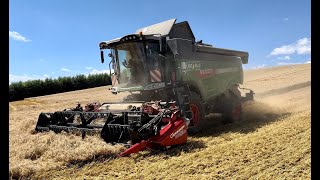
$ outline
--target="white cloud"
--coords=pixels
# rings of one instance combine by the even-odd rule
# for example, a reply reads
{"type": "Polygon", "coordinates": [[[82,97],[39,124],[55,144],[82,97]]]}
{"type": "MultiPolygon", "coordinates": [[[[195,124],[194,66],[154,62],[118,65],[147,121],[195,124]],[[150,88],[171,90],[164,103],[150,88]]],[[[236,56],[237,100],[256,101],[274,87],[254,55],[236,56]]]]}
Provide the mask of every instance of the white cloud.
{"type": "Polygon", "coordinates": [[[70,72],[70,70],[66,68],[62,68],[59,70],[66,72],[70,72]]]}
{"type": "Polygon", "coordinates": [[[311,60],[309,60],[304,63],[307,64],[311,63],[311,60]]]}
{"type": "Polygon", "coordinates": [[[297,50],[296,48],[297,54],[310,54],[311,52],[311,38],[307,39],[309,38],[305,38],[298,40],[297,45],[297,50]]]}
{"type": "Polygon", "coordinates": [[[56,74],[54,73],[56,72],[51,72],[52,75],[56,74]]]}
{"type": "Polygon", "coordinates": [[[25,74],[21,75],[17,75],[9,74],[9,84],[13,82],[17,82],[22,81],[22,82],[32,80],[40,80],[38,79],[44,80],[45,78],[49,78],[50,76],[46,74],[42,76],[30,75],[25,74]]]}
{"type": "Polygon", "coordinates": [[[94,69],[91,67],[84,67],[88,70],[94,69]]]}
{"type": "Polygon", "coordinates": [[[20,33],[13,31],[9,31],[9,37],[12,38],[17,41],[28,42],[32,41],[31,40],[26,38],[27,37],[22,36],[20,33]]]}
{"type": "Polygon", "coordinates": [[[94,69],[88,74],[96,74],[109,73],[109,71],[107,70],[100,70],[94,69]]]}
{"type": "Polygon", "coordinates": [[[296,42],[288,45],[284,45],[278,48],[273,49],[273,50],[270,54],[270,56],[275,55],[288,55],[293,54],[295,53],[300,55],[303,54],[310,54],[311,52],[311,38],[303,38],[301,39],[300,39],[296,42]]]}
{"type": "Polygon", "coordinates": [[[295,48],[292,46],[286,45],[288,46],[283,46],[279,48],[275,48],[270,54],[271,55],[278,55],[287,54],[291,54],[295,53],[295,48]]]}
{"type": "Polygon", "coordinates": [[[249,69],[258,69],[263,68],[267,66],[266,64],[262,64],[262,65],[255,66],[249,69]]]}
{"type": "Polygon", "coordinates": [[[290,56],[282,56],[277,58],[280,60],[290,60],[290,56]]]}

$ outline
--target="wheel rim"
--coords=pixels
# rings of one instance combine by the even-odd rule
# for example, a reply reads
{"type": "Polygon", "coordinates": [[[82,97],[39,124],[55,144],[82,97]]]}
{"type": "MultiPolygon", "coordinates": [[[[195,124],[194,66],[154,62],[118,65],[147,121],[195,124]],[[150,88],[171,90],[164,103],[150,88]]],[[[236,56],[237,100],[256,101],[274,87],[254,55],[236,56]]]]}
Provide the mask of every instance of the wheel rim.
{"type": "Polygon", "coordinates": [[[198,126],[199,122],[199,109],[195,104],[191,104],[189,105],[192,113],[192,120],[193,126],[198,126]]]}
{"type": "Polygon", "coordinates": [[[239,120],[241,115],[241,105],[238,105],[234,107],[232,115],[234,120],[239,120]]]}

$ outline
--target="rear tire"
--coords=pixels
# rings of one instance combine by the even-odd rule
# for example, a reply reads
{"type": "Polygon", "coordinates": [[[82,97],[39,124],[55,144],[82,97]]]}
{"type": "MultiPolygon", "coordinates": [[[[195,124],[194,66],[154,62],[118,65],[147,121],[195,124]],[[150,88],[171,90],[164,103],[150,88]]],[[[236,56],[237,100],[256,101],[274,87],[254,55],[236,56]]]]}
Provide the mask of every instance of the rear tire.
{"type": "Polygon", "coordinates": [[[230,123],[240,121],[242,116],[242,111],[241,100],[241,96],[240,98],[231,92],[231,94],[230,92],[231,97],[225,100],[225,102],[222,114],[223,120],[226,123],[230,123]]]}
{"type": "Polygon", "coordinates": [[[205,123],[205,115],[204,108],[200,95],[199,95],[196,93],[191,91],[190,94],[190,101],[189,103],[190,109],[192,113],[192,119],[189,125],[188,132],[192,134],[197,133],[202,130],[203,126],[205,123]]]}

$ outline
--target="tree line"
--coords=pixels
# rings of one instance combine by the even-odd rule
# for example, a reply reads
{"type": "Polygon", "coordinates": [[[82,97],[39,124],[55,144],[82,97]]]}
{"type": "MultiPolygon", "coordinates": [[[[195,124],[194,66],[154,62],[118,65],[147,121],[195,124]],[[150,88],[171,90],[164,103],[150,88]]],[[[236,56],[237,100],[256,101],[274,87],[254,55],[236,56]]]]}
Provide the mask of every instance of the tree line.
{"type": "Polygon", "coordinates": [[[9,85],[9,101],[21,100],[25,98],[39,96],[52,94],[65,92],[90,88],[102,86],[109,85],[111,84],[111,80],[109,75],[105,73],[101,74],[91,74],[87,76],[85,75],[78,75],[71,77],[60,77],[56,79],[47,78],[44,80],[31,80],[23,82],[14,82],[9,85]]]}

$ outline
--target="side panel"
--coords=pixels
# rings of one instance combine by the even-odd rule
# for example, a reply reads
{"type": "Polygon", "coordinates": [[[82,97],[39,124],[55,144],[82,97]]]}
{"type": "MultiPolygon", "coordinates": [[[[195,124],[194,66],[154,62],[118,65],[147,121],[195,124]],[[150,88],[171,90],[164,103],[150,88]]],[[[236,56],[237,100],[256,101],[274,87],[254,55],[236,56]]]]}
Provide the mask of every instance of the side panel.
{"type": "Polygon", "coordinates": [[[181,72],[181,80],[198,88],[204,101],[219,95],[226,91],[228,89],[234,84],[243,84],[243,76],[242,61],[240,57],[220,55],[211,53],[201,52],[197,52],[195,45],[193,45],[191,41],[181,40],[177,40],[177,45],[178,55],[175,57],[177,61],[177,72],[181,72]]]}
{"type": "Polygon", "coordinates": [[[242,84],[242,72],[241,59],[233,57],[227,60],[220,60],[219,58],[215,59],[208,60],[199,58],[197,59],[181,59],[182,80],[199,88],[203,99],[205,101],[210,98],[220,95],[228,89],[234,84],[242,84]]]}

